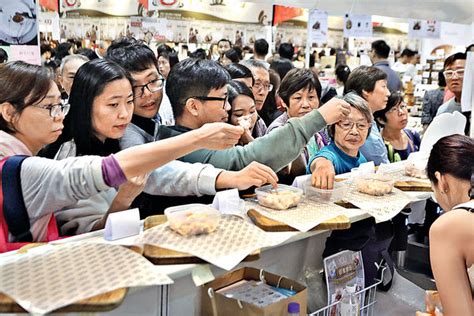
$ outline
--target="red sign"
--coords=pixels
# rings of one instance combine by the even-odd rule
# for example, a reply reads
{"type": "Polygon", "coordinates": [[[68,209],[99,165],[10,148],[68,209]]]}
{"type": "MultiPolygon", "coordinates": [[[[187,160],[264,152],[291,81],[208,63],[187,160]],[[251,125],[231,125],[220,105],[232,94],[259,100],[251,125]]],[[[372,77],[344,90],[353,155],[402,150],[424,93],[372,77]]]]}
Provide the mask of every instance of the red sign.
{"type": "Polygon", "coordinates": [[[46,11],[51,11],[58,12],[58,6],[59,8],[58,0],[40,0],[39,3],[42,8],[48,10],[46,11]]]}
{"type": "Polygon", "coordinates": [[[287,7],[286,6],[274,5],[273,8],[273,26],[274,26],[282,22],[287,21],[299,16],[303,15],[303,9],[301,8],[287,7]]]}

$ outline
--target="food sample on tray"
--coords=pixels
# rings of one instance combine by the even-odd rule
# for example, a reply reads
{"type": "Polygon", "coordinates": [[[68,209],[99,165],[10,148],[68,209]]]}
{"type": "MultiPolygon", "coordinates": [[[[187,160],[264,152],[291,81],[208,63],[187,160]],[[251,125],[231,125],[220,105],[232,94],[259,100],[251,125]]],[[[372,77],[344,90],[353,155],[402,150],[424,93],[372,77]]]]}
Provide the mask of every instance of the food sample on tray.
{"type": "Polygon", "coordinates": [[[212,233],[217,230],[220,215],[218,211],[206,205],[193,204],[189,205],[185,205],[169,208],[165,210],[165,214],[167,217],[169,223],[169,227],[174,231],[184,236],[189,236],[212,233]]]}
{"type": "Polygon", "coordinates": [[[410,162],[406,162],[405,165],[405,175],[412,177],[420,178],[423,179],[427,179],[426,172],[424,168],[417,167],[415,163],[410,162]]]}
{"type": "Polygon", "coordinates": [[[363,193],[370,195],[377,196],[381,196],[389,193],[393,190],[394,182],[392,178],[388,176],[379,174],[371,174],[369,175],[364,175],[356,179],[356,183],[357,191],[363,193]]]}
{"type": "Polygon", "coordinates": [[[284,185],[279,185],[278,189],[274,190],[271,186],[265,186],[256,190],[257,198],[260,205],[270,208],[278,210],[285,210],[291,207],[297,206],[300,201],[302,197],[303,191],[300,189],[284,185]]]}

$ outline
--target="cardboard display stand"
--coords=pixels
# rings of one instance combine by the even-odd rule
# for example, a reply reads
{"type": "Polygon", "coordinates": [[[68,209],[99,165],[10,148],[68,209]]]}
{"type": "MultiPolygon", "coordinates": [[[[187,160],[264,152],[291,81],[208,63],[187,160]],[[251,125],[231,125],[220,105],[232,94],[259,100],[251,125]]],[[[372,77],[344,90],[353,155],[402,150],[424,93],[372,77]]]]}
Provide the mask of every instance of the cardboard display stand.
{"type": "Polygon", "coordinates": [[[294,281],[278,275],[266,272],[255,268],[245,267],[240,269],[230,272],[218,278],[213,281],[201,286],[201,300],[200,315],[209,315],[216,316],[220,315],[247,316],[265,316],[269,315],[276,316],[282,316],[287,315],[287,307],[290,302],[299,302],[301,314],[306,314],[307,306],[307,291],[306,287],[294,281]],[[260,307],[228,297],[216,292],[218,290],[242,280],[253,280],[257,281],[264,280],[269,285],[286,289],[296,291],[295,295],[266,306],[260,307]]]}

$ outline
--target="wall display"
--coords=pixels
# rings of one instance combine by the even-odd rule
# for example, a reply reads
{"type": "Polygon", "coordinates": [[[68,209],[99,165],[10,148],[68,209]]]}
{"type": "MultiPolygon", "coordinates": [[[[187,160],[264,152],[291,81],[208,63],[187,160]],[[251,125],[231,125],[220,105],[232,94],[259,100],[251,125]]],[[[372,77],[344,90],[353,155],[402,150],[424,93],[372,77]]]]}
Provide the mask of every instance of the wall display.
{"type": "Polygon", "coordinates": [[[138,39],[143,40],[148,43],[153,42],[159,42],[174,41],[173,28],[167,20],[163,19],[150,18],[136,17],[132,17],[130,21],[130,35],[138,39]]]}
{"type": "Polygon", "coordinates": [[[441,24],[439,21],[431,20],[416,20],[410,19],[409,22],[408,37],[413,38],[440,38],[441,24]]]}
{"type": "Polygon", "coordinates": [[[314,43],[318,43],[318,44],[327,42],[328,30],[328,13],[325,11],[318,10],[310,10],[308,16],[308,25],[307,30],[308,34],[308,38],[310,45],[314,43]]]}
{"type": "Polygon", "coordinates": [[[47,41],[53,40],[60,40],[60,27],[59,14],[56,12],[39,12],[38,16],[39,30],[41,36],[42,34],[47,41]]]}
{"type": "Polygon", "coordinates": [[[346,14],[344,17],[344,37],[372,37],[373,28],[372,27],[372,16],[368,15],[356,14],[346,14]]]}

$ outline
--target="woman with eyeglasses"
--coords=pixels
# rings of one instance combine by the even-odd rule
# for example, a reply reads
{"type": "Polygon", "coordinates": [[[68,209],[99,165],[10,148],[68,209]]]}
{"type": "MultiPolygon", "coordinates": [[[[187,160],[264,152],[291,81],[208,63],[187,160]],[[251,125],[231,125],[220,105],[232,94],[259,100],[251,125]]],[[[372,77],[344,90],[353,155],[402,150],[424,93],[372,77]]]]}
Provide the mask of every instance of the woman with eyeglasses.
{"type": "Polygon", "coordinates": [[[69,110],[69,104],[62,104],[60,92],[54,80],[53,74],[43,67],[32,65],[19,61],[14,61],[6,64],[0,68],[0,81],[3,87],[0,92],[0,107],[1,111],[0,122],[0,158],[13,155],[22,155],[33,156],[37,154],[41,148],[53,142],[61,135],[63,128],[63,121],[69,110]]]}
{"type": "Polygon", "coordinates": [[[340,174],[350,172],[352,168],[358,167],[362,163],[367,162],[366,158],[361,154],[359,150],[365,142],[370,132],[372,119],[372,115],[369,109],[366,101],[355,93],[353,92],[344,95],[343,100],[350,104],[351,111],[348,117],[344,120],[328,126],[328,133],[332,141],[329,145],[323,148],[315,155],[310,158],[307,171],[312,174],[312,186],[321,187],[321,183],[316,183],[318,179],[322,179],[319,174],[316,167],[319,159],[327,159],[333,164],[336,174],[340,174]]]}
{"type": "Polygon", "coordinates": [[[381,131],[381,135],[387,148],[387,152],[388,158],[391,163],[407,159],[410,153],[418,151],[421,142],[421,138],[418,132],[406,128],[408,121],[408,110],[406,105],[403,101],[403,98],[400,93],[394,91],[390,96],[387,102],[387,107],[374,113],[374,117],[378,124],[382,127],[381,131]]]}

